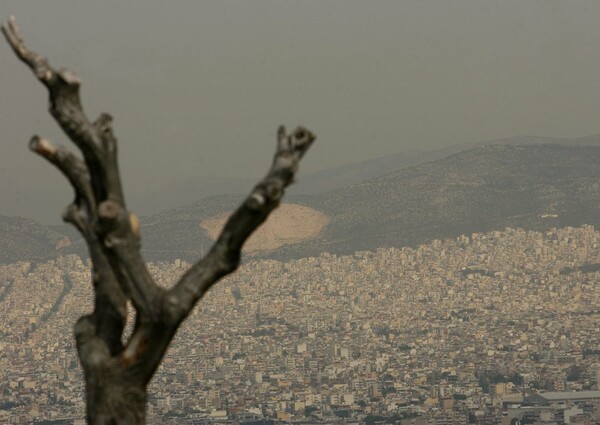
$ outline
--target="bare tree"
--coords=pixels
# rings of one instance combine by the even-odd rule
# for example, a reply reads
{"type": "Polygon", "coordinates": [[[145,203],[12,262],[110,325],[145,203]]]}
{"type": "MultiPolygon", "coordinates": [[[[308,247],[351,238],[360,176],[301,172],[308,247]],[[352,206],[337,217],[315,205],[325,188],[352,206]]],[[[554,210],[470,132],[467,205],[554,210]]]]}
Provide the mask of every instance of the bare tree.
{"type": "Polygon", "coordinates": [[[2,32],[19,59],[28,65],[36,76],[49,90],[49,110],[65,133],[81,152],[82,159],[64,147],[51,144],[48,140],[35,136],[30,140],[30,148],[56,166],[69,180],[75,191],[75,199],[65,210],[63,219],[76,227],[87,242],[93,267],[92,272],[95,301],[93,313],[80,318],[74,328],[77,348],[86,383],[87,417],[89,424],[144,424],[147,386],[182,321],[189,315],[197,301],[220,279],[235,270],[239,265],[241,248],[246,240],[279,204],[285,188],[292,183],[300,160],[316,138],[310,131],[300,127],[288,135],[283,127],[278,128],[276,153],[270,170],[228,220],[220,235],[206,256],[191,267],[170,290],[157,285],[147,269],[140,252],[139,220],[126,207],[117,161],[117,142],[111,126],[112,117],[104,112],[92,123],[84,113],[79,95],[80,81],[76,75],[65,69],[55,70],[47,60],[25,46],[13,16],[2,27],[2,32]],[[130,300],[137,314],[131,336],[123,344],[122,337],[127,318],[126,305],[130,300]]]}

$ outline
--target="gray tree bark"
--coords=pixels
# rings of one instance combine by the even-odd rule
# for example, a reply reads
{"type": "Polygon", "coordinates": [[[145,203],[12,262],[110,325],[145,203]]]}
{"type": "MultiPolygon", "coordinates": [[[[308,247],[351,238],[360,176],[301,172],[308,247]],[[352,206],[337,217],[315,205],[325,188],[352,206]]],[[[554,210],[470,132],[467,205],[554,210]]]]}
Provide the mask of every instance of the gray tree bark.
{"type": "Polygon", "coordinates": [[[158,367],[178,327],[212,285],[238,267],[243,244],[279,204],[285,188],[292,183],[301,159],[316,138],[311,132],[301,127],[288,135],[282,126],[277,133],[277,148],[271,168],[230,218],[208,254],[189,269],[171,289],[163,289],[152,279],[140,253],[139,220],[127,210],[119,174],[117,158],[117,139],[113,133],[111,116],[103,113],[93,122],[84,113],[79,94],[80,80],[74,73],[64,69],[57,70],[44,58],[26,47],[13,16],[2,27],[3,34],[19,59],[29,66],[37,78],[49,91],[49,111],[82,155],[82,159],[63,146],[57,146],[36,135],[30,140],[30,149],[52,163],[67,177],[75,191],[75,200],[64,210],[63,219],[76,227],[87,243],[91,260],[95,299],[93,312],[80,318],[74,328],[77,348],[85,379],[88,423],[96,425],[144,424],[148,383],[158,367]],[[134,330],[126,342],[121,341],[127,319],[126,305],[130,300],[136,311],[134,330]]]}

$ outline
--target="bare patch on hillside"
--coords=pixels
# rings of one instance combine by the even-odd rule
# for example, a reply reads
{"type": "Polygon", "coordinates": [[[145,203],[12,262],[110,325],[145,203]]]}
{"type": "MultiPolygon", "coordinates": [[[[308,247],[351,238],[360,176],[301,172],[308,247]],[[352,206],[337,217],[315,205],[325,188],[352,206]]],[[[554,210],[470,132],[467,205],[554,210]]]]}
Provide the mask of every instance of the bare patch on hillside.
{"type": "Polygon", "coordinates": [[[72,244],[69,238],[67,237],[66,237],[62,239],[55,245],[55,249],[60,249],[65,248],[71,245],[72,244]]]}
{"type": "MultiPolygon", "coordinates": [[[[271,214],[267,220],[249,239],[244,246],[244,252],[251,253],[273,250],[285,245],[292,244],[316,238],[328,223],[330,219],[326,214],[308,207],[296,204],[283,204],[271,214]]],[[[232,212],[230,211],[209,218],[200,222],[200,227],[206,231],[211,239],[215,240],[232,212]]]]}

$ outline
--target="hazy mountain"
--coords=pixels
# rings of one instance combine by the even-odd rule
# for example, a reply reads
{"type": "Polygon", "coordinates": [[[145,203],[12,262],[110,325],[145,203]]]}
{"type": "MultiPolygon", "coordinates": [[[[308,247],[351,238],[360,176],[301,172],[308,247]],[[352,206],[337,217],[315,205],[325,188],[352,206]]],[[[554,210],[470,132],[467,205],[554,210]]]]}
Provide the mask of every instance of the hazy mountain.
{"type": "MultiPolygon", "coordinates": [[[[600,147],[592,146],[530,145],[518,146],[489,144],[437,160],[398,170],[380,177],[323,194],[287,197],[288,202],[304,205],[325,213],[330,219],[319,237],[310,241],[286,246],[265,254],[282,258],[317,254],[323,251],[345,253],[384,246],[414,245],[438,238],[451,237],[461,234],[503,228],[507,226],[540,229],[558,226],[600,223],[600,147]]],[[[192,253],[194,259],[199,253],[199,246],[208,247],[211,242],[199,225],[202,220],[235,207],[243,197],[214,197],[204,201],[148,218],[143,229],[144,242],[149,258],[161,258],[161,251],[183,258],[192,253]]]]}
{"type": "MultiPolygon", "coordinates": [[[[324,181],[328,173],[334,178],[338,175],[363,176],[381,172],[398,160],[399,164],[394,171],[324,193],[294,194],[286,197],[286,202],[301,205],[325,214],[324,226],[317,237],[301,242],[293,238],[273,244],[284,246],[270,252],[255,250],[254,255],[284,258],[318,254],[323,251],[345,253],[384,246],[414,245],[435,239],[507,227],[521,227],[539,230],[555,226],[590,224],[600,224],[600,136],[564,141],[562,145],[537,143],[541,138],[520,138],[488,142],[467,150],[460,146],[429,153],[412,152],[396,158],[381,160],[379,170],[375,171],[377,160],[320,173],[324,181]],[[426,155],[438,156],[434,161],[421,162],[426,155]],[[411,161],[418,163],[409,167],[411,161]]],[[[141,219],[144,253],[149,260],[196,259],[212,244],[206,223],[218,223],[220,215],[235,208],[245,197],[241,195],[213,196],[185,206],[174,208],[141,219]]],[[[60,252],[86,253],[85,246],[72,230],[61,226],[46,228],[24,221],[18,231],[1,229],[6,247],[15,245],[10,238],[25,246],[5,254],[5,258],[20,258],[18,252],[53,255],[55,243],[66,233],[73,243],[60,252]],[[39,242],[39,234],[45,235],[46,246],[39,242]]],[[[288,227],[318,215],[288,217],[278,221],[278,226],[288,227]]],[[[269,228],[271,244],[280,232],[269,228]]]]}
{"type": "Polygon", "coordinates": [[[0,262],[5,263],[20,261],[24,260],[33,261],[38,261],[45,260],[52,257],[58,253],[59,249],[70,243],[64,235],[45,226],[39,224],[30,219],[0,215],[0,262]]]}
{"type": "MultiPolygon", "coordinates": [[[[385,175],[396,170],[443,158],[479,146],[498,144],[513,144],[518,145],[533,144],[600,145],[600,134],[574,139],[563,139],[544,137],[526,136],[472,143],[466,143],[435,150],[412,150],[310,173],[301,170],[297,183],[290,188],[288,195],[311,195],[324,193],[385,175]]],[[[192,175],[186,181],[174,182],[148,192],[128,192],[128,206],[139,215],[148,216],[159,213],[167,209],[180,207],[211,196],[222,195],[244,195],[251,189],[261,175],[250,178],[226,178],[210,176],[192,175]]],[[[72,197],[72,190],[63,179],[57,178],[58,186],[50,190],[44,186],[29,186],[16,176],[10,176],[0,183],[0,195],[4,201],[0,213],[9,216],[25,216],[43,223],[60,223],[60,212],[72,197]]],[[[308,155],[319,154],[315,152],[308,155]]]]}
{"type": "MultiPolygon", "coordinates": [[[[563,144],[568,145],[600,145],[600,135],[595,135],[574,139],[563,139],[547,137],[525,136],[479,142],[461,144],[435,150],[419,150],[407,151],[395,154],[310,173],[301,172],[298,179],[298,183],[289,189],[288,195],[311,195],[325,193],[351,185],[379,177],[400,169],[439,159],[480,146],[499,145],[563,144]]],[[[205,177],[192,177],[185,182],[175,183],[164,189],[148,194],[137,195],[132,193],[130,205],[136,210],[146,215],[156,214],[170,207],[179,207],[187,204],[191,201],[217,195],[242,195],[248,193],[256,182],[255,179],[244,179],[205,177]]]]}
{"type": "MultiPolygon", "coordinates": [[[[444,149],[439,151],[411,151],[350,164],[311,173],[301,173],[299,181],[288,190],[290,195],[299,195],[323,193],[380,176],[397,169],[446,156],[448,152],[444,149]]],[[[224,195],[243,195],[249,192],[256,183],[256,179],[236,179],[195,177],[183,182],[173,184],[166,188],[149,194],[137,196],[133,193],[130,205],[137,211],[143,211],[145,215],[152,215],[164,211],[166,206],[173,208],[189,204],[191,200],[224,195]]]]}
{"type": "Polygon", "coordinates": [[[396,171],[385,176],[329,193],[305,199],[307,204],[332,216],[323,236],[323,242],[296,248],[299,252],[304,249],[314,252],[325,250],[345,253],[360,249],[372,249],[382,246],[415,245],[429,240],[495,229],[502,229],[507,226],[540,229],[559,226],[600,223],[600,147],[584,146],[534,145],[526,146],[490,145],[455,154],[443,159],[396,171]]]}

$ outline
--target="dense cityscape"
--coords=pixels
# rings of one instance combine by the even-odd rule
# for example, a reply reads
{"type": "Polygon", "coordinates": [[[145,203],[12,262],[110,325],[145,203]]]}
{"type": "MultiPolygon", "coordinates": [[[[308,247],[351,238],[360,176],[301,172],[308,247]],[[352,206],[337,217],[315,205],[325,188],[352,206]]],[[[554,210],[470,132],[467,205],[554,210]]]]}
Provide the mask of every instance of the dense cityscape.
{"type": "MultiPolygon", "coordinates": [[[[410,248],[387,248],[346,256],[326,255],[285,262],[266,260],[246,262],[238,272],[213,288],[182,327],[149,388],[148,424],[267,424],[290,423],[319,424],[512,424],[516,423],[589,424],[600,422],[600,286],[600,234],[591,226],[557,229],[544,233],[515,229],[464,236],[410,248]]],[[[21,262],[0,266],[0,423],[84,424],[85,411],[83,382],[71,330],[78,317],[91,310],[92,293],[88,263],[73,255],[42,263],[21,262]]],[[[178,259],[171,263],[152,263],[148,266],[161,285],[169,286],[190,265],[178,259]]]]}

